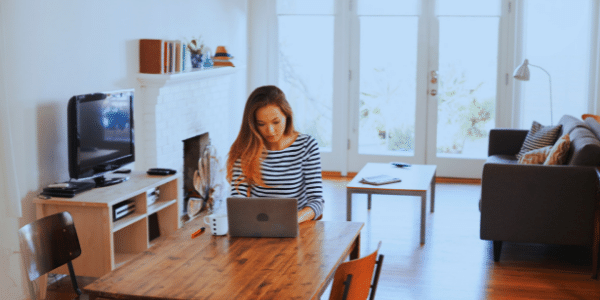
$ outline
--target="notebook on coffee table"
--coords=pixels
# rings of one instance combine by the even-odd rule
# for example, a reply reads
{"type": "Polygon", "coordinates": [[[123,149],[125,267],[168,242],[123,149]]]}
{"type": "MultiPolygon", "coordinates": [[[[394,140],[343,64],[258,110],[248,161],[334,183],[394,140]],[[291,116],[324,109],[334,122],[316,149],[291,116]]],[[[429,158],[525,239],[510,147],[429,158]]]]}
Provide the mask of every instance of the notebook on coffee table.
{"type": "Polygon", "coordinates": [[[291,198],[267,198],[245,197],[231,197],[227,199],[227,207],[229,235],[233,237],[297,237],[299,232],[297,199],[291,198]]]}

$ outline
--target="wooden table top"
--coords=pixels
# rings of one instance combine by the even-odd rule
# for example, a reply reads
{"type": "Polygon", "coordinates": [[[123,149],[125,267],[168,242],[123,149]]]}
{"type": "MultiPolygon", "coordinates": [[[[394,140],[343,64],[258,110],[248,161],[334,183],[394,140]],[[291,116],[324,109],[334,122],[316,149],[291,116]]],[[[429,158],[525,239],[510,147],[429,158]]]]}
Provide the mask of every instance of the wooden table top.
{"type": "Polygon", "coordinates": [[[435,175],[436,169],[436,165],[418,165],[414,164],[409,167],[403,168],[399,168],[387,163],[367,163],[346,187],[353,189],[392,190],[417,191],[425,191],[430,188],[432,179],[435,175]],[[365,184],[358,182],[365,177],[376,176],[379,175],[388,175],[399,178],[403,181],[400,182],[381,185],[375,185],[365,184]]]}
{"type": "Polygon", "coordinates": [[[160,238],[159,242],[122,266],[84,288],[92,296],[134,299],[148,298],[165,299],[318,299],[333,275],[337,267],[348,255],[364,224],[359,222],[335,222],[317,221],[300,224],[300,235],[296,238],[246,238],[210,235],[208,230],[197,238],[191,239],[191,233],[203,226],[202,218],[196,218],[172,235],[160,238]]]}

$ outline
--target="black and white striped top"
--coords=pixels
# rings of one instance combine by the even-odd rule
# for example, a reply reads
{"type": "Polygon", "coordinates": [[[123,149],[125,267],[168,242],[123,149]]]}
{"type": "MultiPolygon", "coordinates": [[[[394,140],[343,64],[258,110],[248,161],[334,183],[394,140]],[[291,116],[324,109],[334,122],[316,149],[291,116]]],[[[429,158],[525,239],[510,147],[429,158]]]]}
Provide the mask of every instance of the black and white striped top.
{"type": "MultiPolygon", "coordinates": [[[[290,146],[285,149],[276,151],[268,150],[266,158],[261,163],[262,179],[268,187],[256,186],[252,186],[250,197],[258,197],[296,198],[298,201],[298,208],[299,210],[307,206],[313,209],[316,217],[322,214],[324,205],[320,154],[317,141],[309,135],[305,134],[299,134],[297,138],[290,146]]],[[[232,184],[237,181],[242,174],[240,160],[238,159],[233,166],[233,170],[231,186],[231,197],[247,197],[248,183],[243,183],[236,187],[232,184]]]]}

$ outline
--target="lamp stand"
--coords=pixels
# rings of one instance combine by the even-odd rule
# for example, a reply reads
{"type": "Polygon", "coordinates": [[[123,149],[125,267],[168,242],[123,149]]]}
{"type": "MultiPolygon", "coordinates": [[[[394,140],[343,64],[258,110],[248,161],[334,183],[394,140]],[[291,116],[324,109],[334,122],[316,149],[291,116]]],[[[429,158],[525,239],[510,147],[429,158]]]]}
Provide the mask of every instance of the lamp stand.
{"type": "Polygon", "coordinates": [[[551,76],[548,71],[547,71],[543,68],[539,66],[531,64],[527,64],[530,66],[536,67],[540,69],[546,73],[548,75],[549,79],[549,87],[550,93],[549,91],[550,101],[550,109],[551,121],[551,125],[553,125],[553,119],[552,96],[552,95],[551,76]]]}

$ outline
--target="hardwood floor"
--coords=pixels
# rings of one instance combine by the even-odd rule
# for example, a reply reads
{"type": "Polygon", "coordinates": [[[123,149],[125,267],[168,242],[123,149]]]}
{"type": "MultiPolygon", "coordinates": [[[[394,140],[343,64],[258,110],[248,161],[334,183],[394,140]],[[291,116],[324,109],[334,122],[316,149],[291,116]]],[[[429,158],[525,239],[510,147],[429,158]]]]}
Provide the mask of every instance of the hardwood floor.
{"type": "MultiPolygon", "coordinates": [[[[353,195],[353,221],[365,222],[361,242],[361,254],[366,255],[374,250],[378,242],[382,241],[381,253],[385,258],[375,299],[587,299],[600,299],[600,281],[591,279],[591,249],[587,247],[572,247],[530,244],[520,244],[504,243],[500,263],[494,263],[491,257],[491,242],[479,240],[479,215],[478,204],[480,193],[480,184],[437,183],[436,189],[435,213],[427,212],[426,242],[422,247],[419,243],[420,202],[416,197],[373,195],[372,210],[367,210],[367,195],[353,195]]],[[[345,220],[346,206],[346,195],[345,186],[351,178],[329,176],[323,182],[326,202],[323,220],[345,220]]],[[[76,299],[67,276],[49,287],[48,299],[76,299]]],[[[94,278],[82,278],[81,287],[91,282],[94,278]]],[[[328,299],[329,295],[327,290],[321,299],[328,299]]]]}
{"type": "MultiPolygon", "coordinates": [[[[353,221],[365,222],[361,243],[361,256],[372,252],[381,239],[382,245],[380,252],[385,258],[375,299],[600,299],[600,281],[591,279],[591,247],[564,247],[546,245],[505,243],[499,263],[494,263],[492,257],[491,242],[479,239],[479,215],[480,184],[436,183],[435,213],[427,213],[426,242],[422,247],[419,243],[420,201],[417,197],[372,195],[372,209],[367,211],[367,196],[358,194],[353,195],[353,221]]],[[[330,178],[325,185],[326,206],[323,220],[345,220],[346,200],[345,184],[351,179],[341,178],[330,178]]]]}

